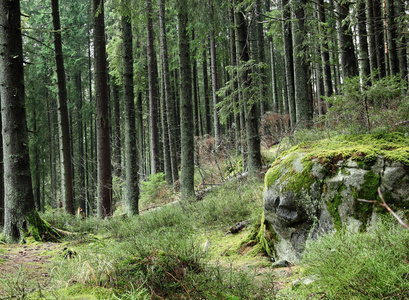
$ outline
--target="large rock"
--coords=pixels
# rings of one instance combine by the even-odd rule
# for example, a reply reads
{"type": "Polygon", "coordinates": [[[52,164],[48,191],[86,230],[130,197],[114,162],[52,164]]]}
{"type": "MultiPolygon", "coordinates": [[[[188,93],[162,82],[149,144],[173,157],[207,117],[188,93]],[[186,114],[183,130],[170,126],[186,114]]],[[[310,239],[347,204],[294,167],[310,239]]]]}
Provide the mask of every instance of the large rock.
{"type": "Polygon", "coordinates": [[[403,209],[409,206],[409,142],[401,133],[387,138],[383,137],[366,136],[346,141],[340,138],[336,143],[323,141],[311,146],[302,145],[295,148],[277,160],[266,176],[266,187],[264,197],[264,212],[266,220],[270,223],[278,238],[275,242],[275,248],[278,258],[290,261],[297,261],[302,253],[306,240],[328,232],[348,226],[353,230],[363,230],[375,219],[377,214],[382,211],[379,206],[358,201],[357,199],[375,200],[378,196],[377,190],[379,186],[387,203],[396,210],[403,209]]]}

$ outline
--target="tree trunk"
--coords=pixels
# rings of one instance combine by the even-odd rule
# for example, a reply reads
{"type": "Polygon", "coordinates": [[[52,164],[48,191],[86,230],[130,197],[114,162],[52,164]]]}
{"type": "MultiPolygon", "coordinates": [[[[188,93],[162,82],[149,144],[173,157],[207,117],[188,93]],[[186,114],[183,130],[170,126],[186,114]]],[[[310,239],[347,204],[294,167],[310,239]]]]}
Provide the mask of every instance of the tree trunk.
{"type": "Polygon", "coordinates": [[[296,115],[294,83],[294,70],[293,53],[292,38],[291,21],[291,16],[290,5],[288,0],[281,0],[282,15],[283,23],[283,42],[284,52],[285,66],[285,70],[287,89],[288,108],[290,116],[291,128],[295,126],[297,122],[296,115]]]}
{"type": "Polygon", "coordinates": [[[209,6],[210,22],[211,29],[210,30],[210,46],[211,64],[212,86],[213,112],[213,119],[214,133],[216,149],[220,143],[220,125],[217,106],[218,102],[218,98],[217,93],[218,90],[217,85],[217,66],[216,49],[213,24],[214,26],[214,9],[211,0],[208,1],[209,6]]]}
{"type": "MultiPolygon", "coordinates": [[[[397,44],[398,49],[399,65],[399,69],[401,77],[404,80],[408,83],[408,76],[407,53],[407,34],[406,29],[404,26],[400,25],[399,27],[398,25],[398,34],[399,38],[397,44]]],[[[403,0],[398,0],[396,7],[397,9],[397,15],[400,17],[405,15],[405,1],[403,0]]]]}
{"type": "MultiPolygon", "coordinates": [[[[257,46],[257,63],[265,63],[265,53],[264,55],[265,47],[263,29],[263,16],[262,9],[261,0],[256,0],[255,5],[256,28],[257,46]]],[[[265,98],[266,91],[265,90],[266,84],[265,80],[266,76],[264,68],[259,68],[258,71],[262,76],[262,80],[260,83],[260,116],[263,116],[266,110],[265,107],[266,103],[265,98]]]]}
{"type": "Polygon", "coordinates": [[[348,16],[350,14],[349,10],[350,4],[349,2],[345,2],[341,5],[336,2],[337,19],[338,35],[338,46],[340,50],[340,58],[343,78],[359,75],[359,72],[355,52],[352,33],[347,22],[345,20],[348,16]]]}
{"type": "Polygon", "coordinates": [[[381,0],[373,0],[372,3],[374,24],[375,42],[376,48],[377,66],[379,69],[379,73],[378,78],[382,78],[386,76],[385,57],[385,53],[384,32],[381,5],[381,0]]]}
{"type": "Polygon", "coordinates": [[[293,22],[293,50],[294,72],[295,101],[296,107],[296,117],[297,123],[303,128],[312,126],[313,113],[312,108],[313,108],[312,101],[311,87],[309,85],[310,76],[309,73],[309,67],[306,56],[302,54],[307,53],[305,46],[305,42],[304,40],[307,35],[305,27],[305,11],[306,0],[298,0],[296,3],[295,0],[293,2],[295,20],[293,22]]]}
{"type": "MultiPolygon", "coordinates": [[[[238,95],[234,92],[233,105],[234,122],[235,140],[235,148],[237,153],[239,153],[241,149],[240,150],[241,142],[241,134],[240,111],[240,104],[238,95]]],[[[229,16],[232,26],[229,27],[229,33],[231,37],[230,39],[230,53],[231,51],[230,62],[231,66],[235,67],[237,66],[236,59],[237,55],[236,48],[236,31],[234,27],[234,7],[229,8],[229,16]]],[[[238,90],[239,85],[237,81],[234,81],[233,87],[234,91],[238,90]]],[[[232,75],[235,76],[235,74],[232,75]]]]}
{"type": "Polygon", "coordinates": [[[370,68],[371,73],[373,73],[377,70],[378,66],[377,61],[377,49],[375,37],[375,25],[373,13],[373,0],[367,0],[365,1],[366,5],[366,17],[367,23],[368,45],[370,68]]]}
{"type": "MultiPolygon", "coordinates": [[[[192,63],[193,63],[192,77],[193,83],[193,91],[194,111],[194,118],[195,132],[195,136],[199,136],[200,134],[200,111],[199,106],[200,108],[199,99],[199,89],[198,80],[197,61],[195,57],[192,63]]],[[[194,30],[192,30],[192,42],[194,42],[195,38],[194,30]]]]}
{"type": "Polygon", "coordinates": [[[113,86],[113,98],[114,106],[113,104],[114,111],[114,115],[115,131],[113,140],[114,146],[114,153],[113,157],[114,165],[114,173],[116,177],[121,177],[122,171],[122,162],[121,149],[122,145],[121,140],[121,116],[120,107],[119,88],[118,86],[114,81],[113,86]]]}
{"type": "Polygon", "coordinates": [[[69,124],[67,102],[67,92],[63,57],[60,25],[59,8],[58,0],[51,0],[53,21],[55,54],[56,65],[58,84],[58,100],[59,106],[58,110],[60,139],[61,179],[62,196],[64,208],[67,213],[75,214],[73,188],[73,180],[70,139],[69,124]]]}
{"type": "Polygon", "coordinates": [[[51,208],[55,208],[59,207],[59,202],[57,198],[57,173],[56,166],[57,156],[56,152],[55,139],[56,139],[54,130],[55,126],[55,108],[54,99],[47,95],[46,97],[47,103],[48,121],[49,135],[50,169],[51,193],[52,197],[51,208]]]}
{"type": "Polygon", "coordinates": [[[188,199],[194,196],[194,150],[193,121],[192,93],[191,78],[190,56],[189,37],[187,33],[188,19],[187,5],[185,0],[178,0],[178,21],[179,43],[179,54],[180,76],[180,91],[181,95],[180,100],[181,132],[181,180],[180,184],[181,190],[181,199],[188,199]]]}
{"type": "Polygon", "coordinates": [[[133,69],[133,39],[132,32],[131,17],[124,16],[122,18],[123,36],[124,58],[124,90],[125,124],[125,158],[126,188],[125,201],[126,211],[129,216],[138,214],[139,190],[138,166],[137,147],[135,116],[133,69]]]}
{"type": "Polygon", "coordinates": [[[159,10],[160,32],[160,43],[161,57],[163,66],[164,84],[164,88],[165,108],[167,116],[168,124],[168,131],[163,133],[168,135],[169,139],[169,147],[171,163],[171,168],[172,182],[175,183],[178,179],[177,152],[176,139],[175,118],[173,108],[175,105],[175,101],[172,96],[170,82],[170,77],[168,57],[168,53],[166,33],[165,3],[165,0],[159,0],[159,10]]]}
{"type": "Polygon", "coordinates": [[[78,103],[77,128],[78,132],[78,159],[79,189],[79,201],[78,205],[82,208],[85,213],[86,211],[86,194],[85,169],[84,148],[84,144],[83,113],[82,115],[83,102],[82,79],[81,72],[76,72],[75,77],[76,95],[78,103]]]}
{"type": "Polygon", "coordinates": [[[161,113],[162,133],[163,155],[163,159],[165,178],[166,182],[170,184],[173,182],[172,175],[171,166],[171,162],[169,146],[169,133],[168,135],[169,130],[167,117],[166,104],[166,98],[164,78],[164,74],[163,61],[161,61],[162,65],[161,72],[162,70],[161,79],[161,113]]]}
{"type": "Polygon", "coordinates": [[[35,212],[35,206],[32,187],[29,156],[25,103],[25,97],[22,40],[21,34],[20,7],[20,1],[12,0],[0,0],[0,93],[2,113],[3,159],[4,164],[5,192],[5,219],[3,232],[7,242],[19,242],[23,236],[23,231],[28,230],[27,217],[31,214],[35,212]]]}
{"type": "MultiPolygon", "coordinates": [[[[1,133],[0,140],[0,227],[4,227],[4,208],[5,204],[4,201],[4,168],[3,153],[3,149],[2,128],[2,117],[0,113],[0,135],[1,133]]],[[[0,107],[1,105],[1,89],[0,91],[0,107]]]]}
{"type": "Polygon", "coordinates": [[[152,0],[146,0],[147,8],[147,18],[148,22],[147,27],[147,38],[148,60],[149,89],[149,111],[150,121],[149,125],[150,131],[150,146],[151,168],[151,173],[156,174],[160,170],[159,161],[159,153],[158,124],[158,120],[157,113],[158,115],[157,104],[157,95],[156,91],[157,85],[157,77],[155,76],[156,70],[156,56],[154,48],[154,36],[152,16],[152,0]]]}
{"type": "Polygon", "coordinates": [[[357,5],[358,9],[357,15],[358,21],[357,25],[358,29],[359,39],[359,58],[361,69],[362,76],[367,77],[370,73],[370,66],[368,48],[369,48],[368,41],[368,35],[366,27],[367,26],[366,17],[366,13],[365,4],[364,0],[360,0],[357,5]]]}
{"type": "MultiPolygon", "coordinates": [[[[327,32],[325,32],[325,27],[324,29],[321,25],[320,29],[320,33],[323,39],[321,47],[321,60],[323,67],[323,74],[324,86],[325,96],[328,97],[332,96],[333,91],[331,71],[330,64],[329,45],[327,37],[327,32]]],[[[318,17],[321,24],[326,24],[325,5],[324,0],[318,0],[318,17]]]]}
{"type": "Polygon", "coordinates": [[[389,59],[390,71],[390,75],[395,75],[399,73],[399,63],[397,53],[397,28],[395,18],[396,18],[394,0],[387,0],[386,3],[387,25],[387,35],[389,59]]]}
{"type": "Polygon", "coordinates": [[[95,85],[96,111],[97,156],[98,181],[97,210],[98,218],[112,215],[111,194],[112,183],[111,170],[110,137],[108,106],[109,106],[108,95],[107,73],[105,32],[104,13],[104,5],[103,0],[93,0],[93,14],[94,36],[95,85]]]}
{"type": "MultiPolygon", "coordinates": [[[[258,120],[257,107],[256,103],[248,103],[246,93],[244,93],[243,102],[244,100],[243,107],[247,107],[246,120],[247,157],[248,161],[247,164],[249,174],[255,174],[260,169],[261,165],[260,139],[258,131],[258,120]]],[[[248,41],[247,36],[247,25],[244,16],[244,8],[243,8],[235,14],[236,18],[236,22],[238,45],[237,53],[241,53],[241,62],[248,62],[250,58],[248,41]]],[[[249,71],[244,71],[242,75],[242,90],[245,91],[251,84],[251,77],[249,71]]]]}
{"type": "MultiPolygon", "coordinates": [[[[205,113],[205,123],[206,133],[210,135],[211,135],[212,131],[211,126],[211,118],[210,107],[209,90],[208,73],[207,56],[207,52],[205,49],[203,52],[202,73],[203,71],[203,80],[204,92],[203,90],[204,95],[205,113]]],[[[207,48],[206,45],[205,48],[207,48]]]]}

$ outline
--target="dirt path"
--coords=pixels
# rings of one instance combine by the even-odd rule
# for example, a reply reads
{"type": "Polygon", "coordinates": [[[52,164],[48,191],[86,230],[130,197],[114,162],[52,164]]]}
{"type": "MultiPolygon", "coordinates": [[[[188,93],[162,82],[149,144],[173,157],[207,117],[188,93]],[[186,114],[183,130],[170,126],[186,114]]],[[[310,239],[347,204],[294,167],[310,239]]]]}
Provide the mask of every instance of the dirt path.
{"type": "Polygon", "coordinates": [[[8,244],[4,245],[0,245],[0,298],[5,297],[22,296],[35,290],[42,290],[47,287],[50,282],[50,276],[51,260],[56,257],[63,247],[61,244],[51,243],[41,243],[43,244],[21,245],[14,245],[8,244]]]}

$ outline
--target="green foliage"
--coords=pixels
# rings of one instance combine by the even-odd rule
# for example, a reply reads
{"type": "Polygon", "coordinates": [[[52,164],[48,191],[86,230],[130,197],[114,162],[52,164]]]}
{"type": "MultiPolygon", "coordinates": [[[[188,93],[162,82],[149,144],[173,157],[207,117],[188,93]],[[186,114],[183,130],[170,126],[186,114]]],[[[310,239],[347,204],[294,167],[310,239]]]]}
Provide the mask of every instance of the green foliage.
{"type": "Polygon", "coordinates": [[[388,131],[394,130],[395,124],[408,119],[409,114],[407,99],[401,94],[407,84],[398,76],[389,76],[381,79],[377,79],[372,75],[365,78],[355,77],[346,78],[342,86],[340,95],[335,95],[324,99],[332,105],[326,116],[328,125],[341,129],[346,133],[350,133],[354,134],[368,132],[376,128],[384,128],[388,131]],[[361,82],[371,82],[371,84],[362,86],[361,82]]]}
{"type": "MultiPolygon", "coordinates": [[[[256,298],[255,294],[263,294],[259,291],[255,293],[250,274],[207,264],[206,253],[197,244],[197,237],[205,226],[224,226],[248,219],[258,220],[261,213],[262,193],[263,184],[259,179],[246,180],[229,182],[211,191],[202,201],[173,203],[137,216],[125,218],[113,217],[94,223],[94,230],[106,238],[90,240],[87,244],[77,243],[75,247],[68,247],[77,254],[64,259],[56,265],[53,273],[56,284],[69,290],[78,284],[91,287],[96,286],[114,289],[117,299],[143,299],[153,294],[160,297],[219,299],[249,299],[256,298]]],[[[75,221],[65,217],[65,223],[75,221]]],[[[157,182],[164,181],[159,174],[157,182]]],[[[265,296],[259,296],[261,300],[265,296]]]]}
{"type": "Polygon", "coordinates": [[[163,202],[161,198],[167,197],[167,185],[165,179],[165,174],[160,172],[158,173],[149,175],[147,180],[139,182],[141,186],[140,199],[140,206],[143,207],[149,204],[163,202]]]}
{"type": "Polygon", "coordinates": [[[263,69],[267,66],[263,63],[256,63],[253,59],[236,66],[227,66],[226,69],[230,76],[230,80],[225,83],[225,86],[219,89],[218,94],[221,98],[217,105],[221,124],[225,124],[233,111],[236,114],[240,112],[241,108],[245,106],[248,108],[259,101],[261,98],[263,87],[264,78],[263,69]],[[241,103],[238,102],[240,92],[244,95],[246,95],[241,98],[246,100],[241,103]],[[246,82],[242,79],[245,77],[246,82]]]}
{"type": "Polygon", "coordinates": [[[352,232],[345,230],[338,231],[322,237],[316,241],[308,241],[302,262],[306,275],[312,275],[317,279],[312,285],[300,287],[293,292],[303,299],[301,295],[310,295],[316,292],[325,292],[326,297],[330,299],[398,299],[407,298],[409,294],[409,283],[408,279],[409,267],[407,263],[409,255],[409,232],[388,217],[382,220],[364,233],[352,232]]]}

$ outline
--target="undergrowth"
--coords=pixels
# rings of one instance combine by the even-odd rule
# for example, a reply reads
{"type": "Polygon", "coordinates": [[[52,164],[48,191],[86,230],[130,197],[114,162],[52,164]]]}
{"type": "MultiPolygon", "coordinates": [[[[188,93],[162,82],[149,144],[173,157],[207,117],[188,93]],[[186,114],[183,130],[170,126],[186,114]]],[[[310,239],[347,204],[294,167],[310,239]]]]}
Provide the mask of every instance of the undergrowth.
{"type": "MultiPolygon", "coordinates": [[[[209,192],[202,201],[186,201],[170,204],[137,216],[124,218],[114,217],[96,222],[91,217],[88,221],[97,237],[84,243],[75,243],[72,256],[63,258],[54,266],[53,275],[55,284],[66,289],[76,285],[100,287],[104,289],[111,289],[115,292],[111,296],[117,299],[144,299],[148,297],[155,299],[167,298],[192,299],[267,299],[272,296],[255,285],[252,278],[254,274],[244,271],[239,271],[216,264],[210,264],[208,253],[199,245],[197,237],[209,228],[216,230],[222,229],[244,220],[258,220],[262,211],[262,194],[263,184],[260,179],[229,182],[209,192]]],[[[59,224],[69,228],[68,224],[71,220],[75,225],[76,219],[66,219],[60,222],[54,221],[54,225],[59,224]]],[[[81,240],[77,235],[72,238],[81,240]]]]}
{"type": "Polygon", "coordinates": [[[342,230],[323,236],[319,240],[308,242],[301,264],[304,269],[304,274],[311,276],[316,280],[312,285],[295,287],[291,293],[295,299],[407,299],[409,295],[409,232],[399,225],[392,217],[386,216],[364,233],[342,230]]]}

